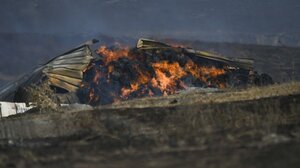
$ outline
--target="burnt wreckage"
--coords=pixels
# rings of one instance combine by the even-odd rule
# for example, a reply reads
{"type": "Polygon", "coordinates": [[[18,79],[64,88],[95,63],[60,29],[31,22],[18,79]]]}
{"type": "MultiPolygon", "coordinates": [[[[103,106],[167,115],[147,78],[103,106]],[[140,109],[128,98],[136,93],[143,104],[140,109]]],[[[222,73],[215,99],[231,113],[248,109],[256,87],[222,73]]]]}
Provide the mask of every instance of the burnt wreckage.
{"type": "Polygon", "coordinates": [[[119,45],[111,47],[101,46],[96,51],[92,51],[91,47],[97,40],[93,40],[52,59],[29,74],[3,88],[0,92],[0,101],[19,102],[30,102],[27,90],[27,88],[33,85],[39,86],[45,83],[51,87],[55,93],[57,100],[61,103],[71,104],[74,103],[81,103],[95,105],[109,104],[118,101],[149,96],[162,96],[176,93],[181,90],[191,87],[210,87],[214,88],[243,87],[251,85],[266,85],[274,83],[269,75],[265,74],[260,75],[253,70],[253,60],[247,59],[228,58],[203,51],[200,51],[189,48],[174,46],[152,40],[144,39],[139,39],[136,47],[130,48],[119,45]]]}

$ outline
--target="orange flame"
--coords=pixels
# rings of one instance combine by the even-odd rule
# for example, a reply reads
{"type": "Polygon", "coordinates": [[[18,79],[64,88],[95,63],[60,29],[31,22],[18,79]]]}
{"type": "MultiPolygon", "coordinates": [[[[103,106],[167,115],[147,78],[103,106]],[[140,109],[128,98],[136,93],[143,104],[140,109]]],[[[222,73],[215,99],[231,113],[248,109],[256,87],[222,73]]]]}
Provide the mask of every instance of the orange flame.
{"type": "MultiPolygon", "coordinates": [[[[139,70],[139,76],[136,82],[135,82],[131,84],[131,88],[122,88],[121,92],[123,97],[127,98],[131,93],[139,89],[140,86],[149,83],[151,83],[153,87],[159,88],[166,96],[169,93],[174,93],[174,92],[176,85],[176,81],[185,75],[186,75],[186,72],[180,67],[179,63],[176,62],[172,63],[168,63],[168,61],[161,61],[163,62],[153,63],[152,66],[154,69],[155,73],[155,77],[151,77],[149,73],[145,72],[140,72],[139,70]]],[[[149,91],[149,96],[153,96],[155,94],[151,91],[149,91]]]]}
{"type": "Polygon", "coordinates": [[[216,78],[217,76],[225,74],[227,72],[223,69],[214,67],[215,66],[210,67],[200,66],[195,64],[193,61],[189,60],[187,64],[185,66],[186,70],[192,74],[195,77],[202,80],[202,81],[207,82],[208,82],[208,78],[216,78]]]}
{"type": "Polygon", "coordinates": [[[114,61],[118,60],[120,58],[124,57],[128,57],[129,49],[128,47],[124,48],[114,51],[109,49],[105,46],[101,46],[97,51],[97,54],[103,55],[104,57],[104,61],[105,65],[106,65],[111,62],[114,61]]]}
{"type": "MultiPolygon", "coordinates": [[[[148,68],[154,68],[150,71],[140,67],[144,65],[132,63],[130,66],[133,66],[134,70],[138,77],[134,79],[136,80],[128,81],[131,86],[121,86],[121,89],[116,91],[112,91],[111,95],[109,95],[113,97],[114,102],[121,100],[128,99],[134,91],[136,96],[142,96],[146,95],[150,96],[154,96],[158,89],[160,90],[162,95],[165,96],[176,93],[180,89],[185,89],[189,86],[181,80],[184,76],[190,75],[202,81],[208,85],[206,86],[215,86],[221,88],[227,87],[225,82],[218,81],[217,77],[226,73],[226,69],[214,67],[215,66],[201,66],[192,61],[190,58],[184,66],[181,65],[177,62],[171,62],[166,60],[162,60],[158,62],[152,63],[154,62],[143,62],[147,60],[140,54],[134,54],[134,52],[128,52],[130,51],[128,47],[125,47],[115,50],[108,49],[106,46],[101,46],[97,51],[97,53],[103,56],[103,60],[104,64],[101,64],[100,68],[103,67],[107,68],[107,73],[103,73],[106,71],[95,70],[95,74],[92,81],[98,86],[99,82],[102,77],[106,78],[107,84],[110,84],[112,79],[110,78],[110,74],[119,69],[113,66],[116,64],[108,64],[114,61],[116,61],[120,58],[126,57],[130,60],[136,60],[142,63],[147,63],[148,68]]],[[[89,103],[99,101],[101,97],[97,95],[99,89],[90,88],[89,103]]],[[[96,66],[94,64],[86,70],[90,70],[92,66],[96,66]]],[[[119,72],[122,75],[123,72],[119,72]]]]}
{"type": "Polygon", "coordinates": [[[101,78],[101,74],[99,70],[96,70],[96,73],[93,79],[93,82],[97,84],[99,83],[99,79],[101,78]]]}
{"type": "Polygon", "coordinates": [[[158,87],[162,92],[167,91],[171,91],[176,85],[176,81],[182,77],[186,75],[186,73],[180,66],[178,62],[170,63],[167,62],[169,61],[161,61],[163,62],[153,63],[152,66],[154,69],[156,77],[151,80],[152,84],[154,87],[158,87]]]}

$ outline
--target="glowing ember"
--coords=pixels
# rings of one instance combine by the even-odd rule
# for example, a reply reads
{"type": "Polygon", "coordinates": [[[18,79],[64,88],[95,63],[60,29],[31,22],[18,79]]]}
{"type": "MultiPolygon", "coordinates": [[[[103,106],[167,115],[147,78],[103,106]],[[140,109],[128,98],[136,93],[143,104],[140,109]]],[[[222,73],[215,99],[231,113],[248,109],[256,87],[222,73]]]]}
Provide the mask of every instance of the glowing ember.
{"type": "Polygon", "coordinates": [[[95,77],[94,75],[93,81],[94,83],[99,84],[99,80],[101,76],[101,74],[99,70],[96,70],[95,77]]]}

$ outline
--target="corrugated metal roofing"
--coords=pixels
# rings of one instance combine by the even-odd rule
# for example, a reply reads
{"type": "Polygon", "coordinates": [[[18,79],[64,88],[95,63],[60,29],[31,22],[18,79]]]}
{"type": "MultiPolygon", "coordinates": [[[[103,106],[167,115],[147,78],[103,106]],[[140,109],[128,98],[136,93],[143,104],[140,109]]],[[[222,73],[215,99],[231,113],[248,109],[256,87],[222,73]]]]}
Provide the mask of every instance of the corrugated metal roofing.
{"type": "Polygon", "coordinates": [[[70,92],[73,92],[77,90],[80,86],[82,82],[83,76],[83,72],[94,58],[91,51],[88,46],[84,46],[82,47],[74,50],[70,52],[57,57],[52,60],[46,64],[44,70],[43,68],[43,72],[49,79],[50,84],[57,87],[62,88],[70,92]]]}
{"type": "Polygon", "coordinates": [[[89,45],[84,44],[74,49],[56,57],[49,61],[45,64],[40,67],[36,68],[34,71],[29,74],[24,76],[17,81],[6,84],[0,81],[0,100],[5,101],[13,101],[15,95],[18,88],[22,87],[26,87],[32,84],[38,84],[46,76],[50,85],[64,89],[70,92],[75,92],[80,86],[82,82],[83,76],[83,71],[87,68],[94,57],[92,56],[92,52],[89,45]]]}

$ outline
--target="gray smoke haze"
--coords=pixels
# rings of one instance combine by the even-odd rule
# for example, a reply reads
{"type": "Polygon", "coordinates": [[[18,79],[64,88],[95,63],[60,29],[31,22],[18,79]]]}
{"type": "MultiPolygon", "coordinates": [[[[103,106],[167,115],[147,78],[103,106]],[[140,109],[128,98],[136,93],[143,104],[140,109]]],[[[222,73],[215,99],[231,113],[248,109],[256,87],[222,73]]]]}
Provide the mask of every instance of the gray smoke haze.
{"type": "Polygon", "coordinates": [[[300,46],[300,0],[294,0],[0,0],[0,80],[9,81],[52,58],[91,38],[100,38],[102,42],[113,41],[111,36],[126,40],[131,42],[140,37],[174,38],[181,39],[220,42],[231,42],[273,45],[300,46]]]}
{"type": "Polygon", "coordinates": [[[100,33],[112,35],[126,35],[136,37],[142,35],[170,36],[184,38],[184,37],[214,41],[229,41],[246,42],[256,40],[260,36],[264,37],[285,36],[294,38],[300,36],[300,24],[299,20],[300,12],[300,1],[294,0],[1,0],[0,13],[0,32],[61,34],[66,33],[95,34],[100,33]]]}

